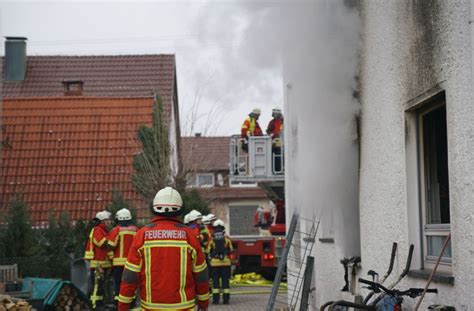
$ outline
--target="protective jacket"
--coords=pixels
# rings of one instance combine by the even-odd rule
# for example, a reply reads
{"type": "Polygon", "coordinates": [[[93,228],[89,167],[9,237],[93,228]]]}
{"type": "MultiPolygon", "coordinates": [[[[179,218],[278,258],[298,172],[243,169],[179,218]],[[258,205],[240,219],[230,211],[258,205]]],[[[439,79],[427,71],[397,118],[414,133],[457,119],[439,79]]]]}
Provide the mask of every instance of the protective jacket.
{"type": "Polygon", "coordinates": [[[110,248],[114,249],[113,253],[113,257],[112,266],[124,266],[135,235],[139,229],[134,225],[126,226],[122,226],[118,225],[113,228],[109,233],[109,237],[108,244],[110,248]]]}
{"type": "Polygon", "coordinates": [[[200,242],[201,246],[206,247],[204,246],[208,245],[210,237],[209,231],[208,231],[206,226],[205,225],[201,225],[201,226],[195,223],[191,223],[188,227],[192,230],[194,234],[200,242]]]}
{"type": "Polygon", "coordinates": [[[220,253],[223,251],[218,251],[217,248],[215,234],[217,234],[217,232],[215,232],[209,244],[209,249],[208,251],[211,257],[211,259],[210,263],[211,267],[216,267],[229,266],[231,265],[231,261],[229,255],[233,250],[232,243],[229,237],[228,236],[224,236],[224,243],[225,253],[220,253]]]}
{"type": "Polygon", "coordinates": [[[90,267],[93,268],[101,267],[104,268],[110,268],[111,266],[109,259],[108,261],[107,251],[106,244],[107,246],[108,235],[106,225],[102,223],[93,228],[90,233],[87,241],[85,253],[84,258],[85,259],[90,261],[90,267]]]}
{"type": "Polygon", "coordinates": [[[242,125],[241,130],[241,137],[243,138],[247,138],[250,136],[262,136],[263,134],[259,124],[256,118],[252,117],[249,114],[242,125]]]}
{"type": "Polygon", "coordinates": [[[151,223],[138,231],[133,242],[125,265],[119,297],[119,311],[128,310],[129,304],[133,301],[136,289],[140,288],[141,308],[147,310],[187,310],[195,308],[195,299],[201,308],[207,308],[209,296],[208,271],[203,252],[193,231],[183,224],[176,218],[158,216],[153,219],[151,223]]]}
{"type": "Polygon", "coordinates": [[[283,118],[273,118],[269,123],[267,127],[267,134],[271,136],[273,138],[279,138],[281,133],[283,129],[283,118]]]}

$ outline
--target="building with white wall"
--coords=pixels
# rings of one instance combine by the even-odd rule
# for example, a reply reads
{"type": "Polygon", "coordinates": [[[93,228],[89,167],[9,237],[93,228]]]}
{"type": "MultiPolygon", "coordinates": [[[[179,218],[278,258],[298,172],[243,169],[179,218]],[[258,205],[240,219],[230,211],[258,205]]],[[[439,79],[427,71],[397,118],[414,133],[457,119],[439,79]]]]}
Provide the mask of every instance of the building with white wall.
{"type": "MultiPolygon", "coordinates": [[[[358,76],[357,97],[360,105],[356,140],[353,135],[355,110],[351,105],[353,98],[342,96],[351,88],[343,83],[338,85],[341,103],[346,103],[348,113],[334,114],[319,103],[310,103],[304,93],[321,91],[321,81],[315,72],[314,79],[298,79],[292,67],[286,69],[287,87],[286,101],[288,154],[287,194],[288,218],[295,209],[301,214],[321,216],[321,226],[313,253],[316,257],[314,307],[335,299],[354,299],[354,294],[367,294],[357,283],[353,293],[340,293],[343,283],[343,271],[339,259],[360,254],[362,261],[358,276],[365,277],[370,269],[378,271],[381,275],[387,270],[392,242],[397,242],[399,246],[391,281],[403,270],[409,245],[414,244],[415,250],[409,275],[398,285],[402,288],[424,287],[447,235],[453,236],[431,286],[439,289],[439,295],[427,294],[421,307],[422,311],[432,304],[452,305],[458,310],[472,310],[474,306],[474,155],[473,49],[472,10],[474,4],[469,1],[390,1],[389,2],[361,1],[355,10],[360,18],[360,44],[357,55],[357,62],[352,79],[358,76]],[[321,114],[331,121],[326,128],[321,114]],[[313,113],[301,115],[305,110],[313,113]],[[341,127],[333,125],[338,120],[341,127]]],[[[416,301],[406,298],[404,306],[409,309],[416,301]]],[[[324,92],[333,91],[326,85],[324,92]]],[[[333,70],[343,70],[334,65],[333,70]]]]}

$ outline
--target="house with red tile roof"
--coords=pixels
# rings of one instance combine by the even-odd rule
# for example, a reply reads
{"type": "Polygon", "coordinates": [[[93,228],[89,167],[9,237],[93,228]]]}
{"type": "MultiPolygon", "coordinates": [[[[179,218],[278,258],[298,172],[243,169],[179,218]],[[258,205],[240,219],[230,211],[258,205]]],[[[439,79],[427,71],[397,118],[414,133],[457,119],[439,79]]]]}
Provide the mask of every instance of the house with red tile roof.
{"type": "MultiPolygon", "coordinates": [[[[141,147],[135,136],[140,125],[151,125],[155,94],[159,94],[163,101],[165,121],[168,125],[171,148],[171,165],[174,173],[178,170],[180,136],[175,61],[174,55],[124,55],[120,56],[27,56],[24,79],[19,81],[2,80],[2,135],[0,195],[0,212],[5,211],[13,194],[20,192],[30,209],[33,221],[39,223],[46,221],[50,212],[68,211],[72,220],[92,218],[96,212],[106,207],[111,201],[113,189],[121,191],[125,199],[130,201],[139,212],[139,218],[147,215],[147,202],[143,202],[131,183],[133,155],[140,152],[141,147]]],[[[8,54],[2,60],[4,76],[7,76],[8,54]]]]}
{"type": "Polygon", "coordinates": [[[230,137],[206,137],[199,136],[195,137],[181,137],[181,145],[183,169],[187,172],[187,179],[188,187],[195,187],[201,195],[210,205],[211,212],[226,223],[227,227],[227,232],[232,235],[259,235],[259,230],[254,225],[253,221],[255,210],[260,206],[266,208],[270,208],[270,201],[266,192],[255,184],[229,184],[229,167],[230,137]]]}

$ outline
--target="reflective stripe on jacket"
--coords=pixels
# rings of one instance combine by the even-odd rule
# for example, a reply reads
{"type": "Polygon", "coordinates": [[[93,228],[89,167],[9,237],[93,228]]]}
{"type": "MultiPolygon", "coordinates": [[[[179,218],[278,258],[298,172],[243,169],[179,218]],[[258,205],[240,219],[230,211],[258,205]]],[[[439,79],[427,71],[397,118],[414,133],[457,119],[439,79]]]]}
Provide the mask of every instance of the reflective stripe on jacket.
{"type": "Polygon", "coordinates": [[[133,299],[136,289],[139,288],[142,309],[164,309],[181,310],[194,308],[196,298],[199,306],[207,308],[209,295],[208,273],[204,255],[198,240],[192,230],[180,222],[177,218],[163,217],[155,217],[151,223],[138,231],[132,244],[125,266],[124,275],[136,274],[137,283],[128,283],[125,276],[122,280],[119,298],[119,310],[126,310],[133,299]]]}
{"type": "Polygon", "coordinates": [[[247,116],[241,128],[241,135],[243,138],[251,136],[262,136],[263,134],[257,119],[247,116]]]}
{"type": "MultiPolygon", "coordinates": [[[[233,250],[232,242],[228,236],[225,236],[225,247],[227,251],[227,252],[223,259],[218,258],[213,256],[210,262],[210,266],[213,267],[229,266],[231,265],[231,261],[229,257],[229,252],[230,254],[233,250]]],[[[209,244],[209,249],[208,251],[211,255],[213,251],[215,247],[215,245],[214,240],[211,240],[209,244]]]]}
{"type": "Polygon", "coordinates": [[[124,266],[135,235],[139,229],[134,225],[126,226],[122,226],[118,225],[111,230],[109,234],[109,239],[108,244],[113,250],[114,248],[112,266],[124,266]]]}
{"type": "Polygon", "coordinates": [[[106,228],[105,224],[101,223],[92,229],[90,233],[87,241],[84,259],[90,261],[90,268],[96,268],[100,266],[104,268],[109,268],[111,265],[108,259],[106,246],[108,237],[106,228]]]}

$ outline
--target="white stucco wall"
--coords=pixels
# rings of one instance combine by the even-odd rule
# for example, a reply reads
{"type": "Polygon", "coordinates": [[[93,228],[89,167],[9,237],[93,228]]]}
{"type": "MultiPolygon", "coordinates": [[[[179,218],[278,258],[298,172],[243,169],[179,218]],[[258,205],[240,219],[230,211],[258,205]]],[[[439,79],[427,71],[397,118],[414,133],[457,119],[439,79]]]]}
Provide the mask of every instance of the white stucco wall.
{"type": "MultiPolygon", "coordinates": [[[[455,306],[457,310],[473,310],[474,306],[474,183],[474,104],[472,99],[471,44],[470,15],[469,1],[416,1],[406,0],[385,2],[363,1],[361,10],[363,43],[361,63],[361,102],[362,106],[360,190],[360,214],[363,275],[370,269],[382,272],[386,270],[392,241],[400,243],[393,276],[399,274],[403,269],[406,254],[410,243],[415,244],[416,249],[412,269],[421,268],[419,213],[416,154],[413,115],[405,112],[409,104],[413,104],[437,90],[445,90],[447,110],[450,198],[454,285],[435,283],[431,286],[439,289],[439,295],[427,295],[421,309],[425,309],[429,304],[442,303],[455,306]]],[[[407,277],[400,287],[424,287],[425,280],[407,277]]],[[[407,306],[413,300],[407,299],[407,306]]]]}

